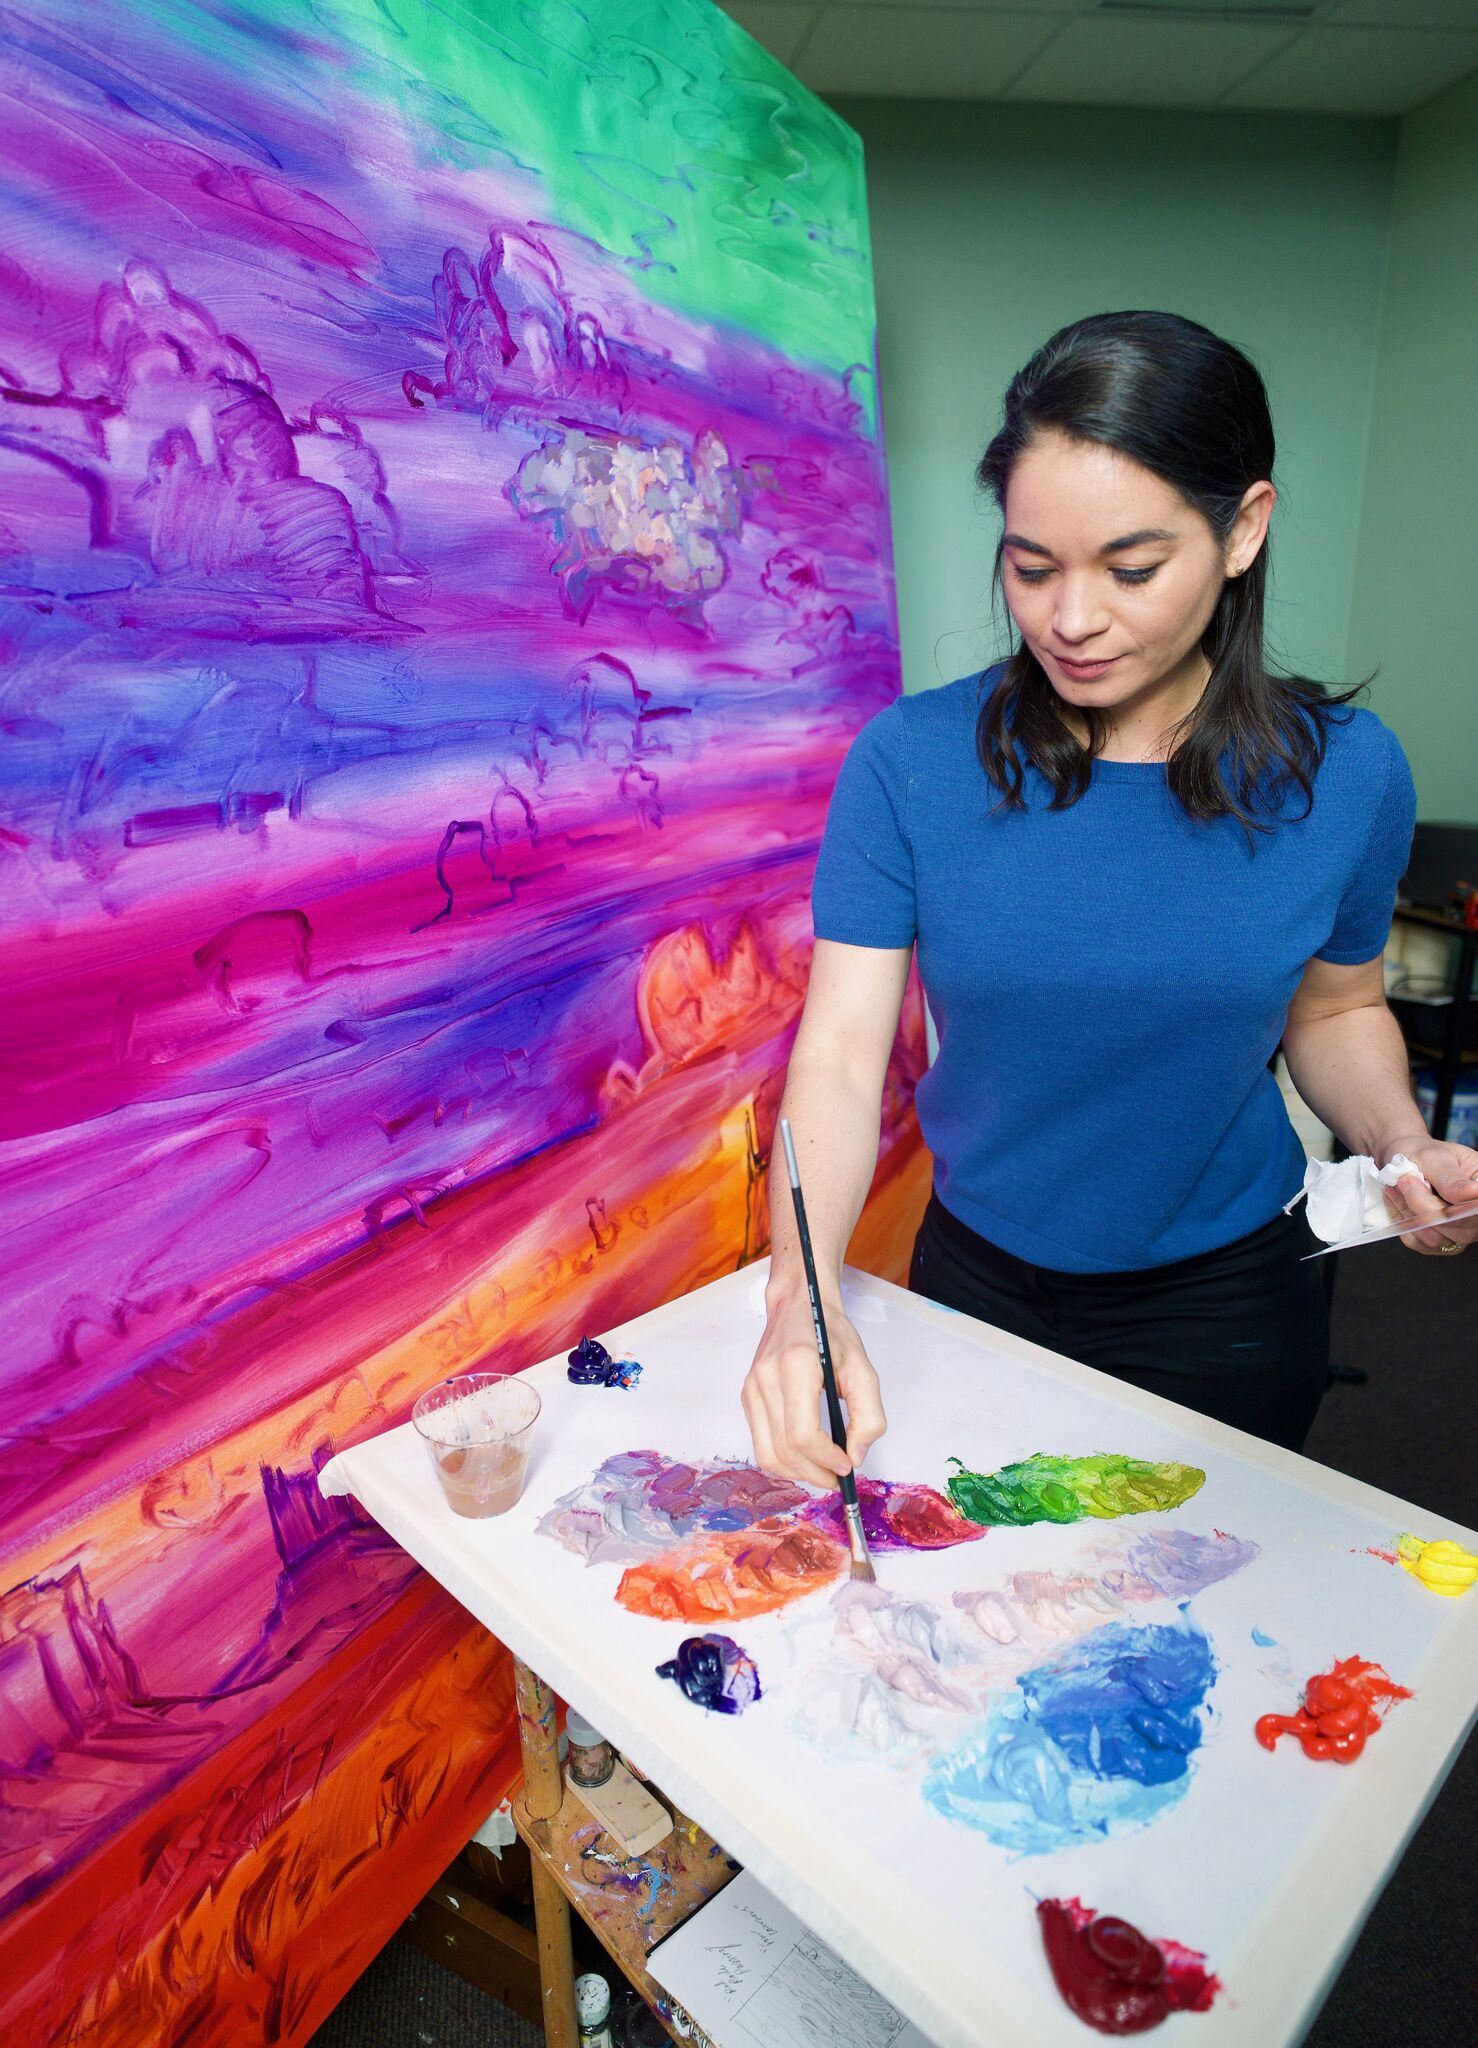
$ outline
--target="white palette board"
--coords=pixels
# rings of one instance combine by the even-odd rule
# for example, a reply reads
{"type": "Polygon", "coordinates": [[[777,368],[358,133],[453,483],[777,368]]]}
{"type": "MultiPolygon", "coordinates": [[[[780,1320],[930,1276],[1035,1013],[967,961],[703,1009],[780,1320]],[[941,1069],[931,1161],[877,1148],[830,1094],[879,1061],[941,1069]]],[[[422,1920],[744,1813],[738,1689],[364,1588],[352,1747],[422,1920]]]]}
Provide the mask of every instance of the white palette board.
{"type": "Polygon", "coordinates": [[[1037,1934],[1035,1899],[1068,1896],[1203,1952],[1225,1988],[1207,2014],[1174,2013],[1155,2034],[1169,2048],[1289,2048],[1299,2040],[1462,1742],[1478,1702],[1478,1591],[1445,1600],[1372,1555],[1405,1530],[1478,1548],[1478,1533],[864,1275],[848,1275],[848,1305],[881,1375],[891,1426],[867,1466],[872,1477],[944,1486],[951,1454],[982,1473],[1034,1454],[1116,1453],[1203,1466],[1205,1486],[1173,1514],[1002,1530],[952,1550],[880,1555],[879,1581],[891,1591],[941,1604],[1021,1569],[1066,1569],[1112,1532],[1166,1526],[1254,1539],[1261,1556],[1192,1602],[1219,1666],[1207,1732],[1182,1802],[1141,1832],[1055,1853],[1014,1858],[983,1835],[930,1813],[911,1771],[833,1760],[793,1734],[792,1629],[830,1594],[727,1627],[758,1664],[766,1696],[740,1718],[699,1711],[654,1671],[696,1627],[627,1613],[614,1602],[621,1567],[587,1563],[535,1529],[541,1516],[616,1451],[651,1448],[682,1461],[751,1455],[738,1394],[762,1328],[763,1266],[746,1269],[601,1336],[645,1368],[633,1390],[571,1386],[562,1356],[530,1370],[544,1403],[523,1499],[503,1518],[460,1520],[445,1505],[425,1450],[408,1423],[336,1456],[319,1475],[324,1492],[350,1494],[468,1609],[614,1741],[794,1913],[942,2048],[1080,2048],[1090,2034],[1059,2000],[1037,1934]],[[1258,1715],[1295,1706],[1295,1690],[1268,1677],[1270,1663],[1296,1683],[1354,1653],[1377,1661],[1411,1691],[1352,1766],[1310,1763],[1287,1738],[1270,1756],[1252,1738],[1258,1715]]]}

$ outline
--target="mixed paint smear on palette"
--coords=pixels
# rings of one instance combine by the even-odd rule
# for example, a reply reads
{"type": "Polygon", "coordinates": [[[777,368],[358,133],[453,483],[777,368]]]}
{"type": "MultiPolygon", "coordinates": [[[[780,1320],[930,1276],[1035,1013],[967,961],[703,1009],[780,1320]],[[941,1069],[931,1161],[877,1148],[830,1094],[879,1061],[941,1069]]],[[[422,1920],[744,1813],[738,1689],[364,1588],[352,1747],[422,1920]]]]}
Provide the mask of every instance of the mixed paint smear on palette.
{"type": "MultiPolygon", "coordinates": [[[[623,1563],[615,1598],[630,1611],[673,1620],[738,1619],[777,1610],[844,1577],[850,1564],[835,1496],[820,1497],[740,1461],[714,1460],[683,1464],[650,1449],[613,1454],[587,1482],[561,1497],[538,1523],[539,1530],[592,1563],[623,1563]]],[[[963,1518],[933,1488],[860,1478],[859,1495],[869,1542],[876,1550],[936,1549],[980,1540],[985,1532],[963,1518]]]]}
{"type": "Polygon", "coordinates": [[[849,1583],[817,1617],[797,1618],[790,1633],[797,1672],[792,1727],[839,1760],[880,1760],[917,1775],[925,1804],[944,1820],[972,1828],[1014,1854],[1034,1854],[1097,1841],[1144,1826],[1183,1798],[1205,1730],[1217,1662],[1189,1604],[1196,1595],[1249,1565],[1259,1547],[1230,1535],[1158,1527],[1082,1553],[1068,1569],[1014,1572],[989,1585],[955,1592],[948,1606],[849,1583]]]}
{"type": "Polygon", "coordinates": [[[1119,2036],[1148,2031],[1177,2011],[1209,2011],[1221,1986],[1218,1978],[1207,1969],[1205,1954],[1164,1938],[1150,1939],[1122,1917],[1097,1914],[1076,1898],[1039,1900],[1036,1911],[1046,1957],[1059,1993],[1076,2016],[1099,2031],[1119,2036]]]}
{"type": "MultiPolygon", "coordinates": [[[[315,1501],[322,1455],[401,1419],[425,1386],[490,1359],[509,1371],[703,1283],[764,1248],[763,1165],[806,972],[809,880],[832,780],[853,732],[899,688],[861,152],[856,136],[706,0],[622,0],[619,31],[569,5],[472,7],[403,0],[11,0],[0,37],[0,722],[0,920],[7,986],[0,1021],[0,1278],[7,1336],[0,1374],[11,1451],[0,1474],[0,2036],[12,2041],[303,2042],[517,1769],[506,1657],[351,1511],[315,1501]]],[[[914,996],[886,1087],[882,1168],[860,1263],[905,1240],[927,1174],[909,1107],[925,1048],[914,996]]]]}
{"type": "MultiPolygon", "coordinates": [[[[879,1761],[917,1772],[923,1802],[941,1818],[974,1829],[1014,1854],[1033,1854],[1096,1841],[1144,1826],[1183,1798],[1205,1730],[1217,1662],[1189,1603],[1254,1560],[1259,1547],[1225,1533],[1152,1526],[1085,1551],[1065,1568],[1017,1571],[955,1594],[947,1605],[850,1580],[835,1496],[819,1496],[739,1461],[679,1462],[642,1449],[615,1454],[549,1509],[537,1528],[591,1565],[620,1566],[615,1598],[627,1610],[667,1621],[738,1619],[796,1606],[789,1634],[793,1729],[836,1761],[879,1761]]],[[[859,1479],[871,1548],[920,1551],[979,1542],[986,1533],[928,1487],[859,1479]]]]}
{"type": "Polygon", "coordinates": [[[1067,1457],[1039,1454],[988,1474],[972,1472],[953,1459],[958,1469],[948,1483],[949,1496],[957,1509],[973,1521],[990,1526],[1022,1526],[1040,1522],[1071,1523],[1086,1518],[1108,1519],[1173,1509],[1191,1498],[1206,1480],[1204,1470],[1175,1462],[1154,1463],[1109,1453],[1067,1457]]]}
{"type": "Polygon", "coordinates": [[[1187,1616],[1169,1624],[1106,1624],[1019,1676],[1015,1692],[991,1697],[984,1722],[932,1766],[923,1787],[925,1801],[937,1814],[978,1830],[1008,1849],[1025,1854],[1063,1849],[1137,1829],[1158,1817],[1188,1790],[1191,1756],[1201,1743],[1203,1713],[1216,1670],[1207,1638],[1187,1616]]]}

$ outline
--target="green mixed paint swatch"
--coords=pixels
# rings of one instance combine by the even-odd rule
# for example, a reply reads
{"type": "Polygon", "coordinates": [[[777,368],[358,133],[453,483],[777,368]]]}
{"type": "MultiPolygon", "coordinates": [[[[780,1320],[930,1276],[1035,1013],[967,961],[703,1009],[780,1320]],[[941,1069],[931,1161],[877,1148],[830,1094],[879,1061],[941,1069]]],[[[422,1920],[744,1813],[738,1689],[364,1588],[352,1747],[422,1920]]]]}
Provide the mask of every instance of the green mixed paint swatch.
{"type": "Polygon", "coordinates": [[[1113,1454],[1062,1457],[1039,1454],[986,1475],[968,1471],[957,1458],[950,1461],[960,1468],[948,1482],[948,1494],[959,1512],[979,1525],[1022,1526],[1039,1522],[1069,1523],[1086,1518],[1108,1519],[1177,1507],[1196,1493],[1204,1482],[1205,1472],[1196,1467],[1172,1462],[1155,1463],[1113,1454]]]}

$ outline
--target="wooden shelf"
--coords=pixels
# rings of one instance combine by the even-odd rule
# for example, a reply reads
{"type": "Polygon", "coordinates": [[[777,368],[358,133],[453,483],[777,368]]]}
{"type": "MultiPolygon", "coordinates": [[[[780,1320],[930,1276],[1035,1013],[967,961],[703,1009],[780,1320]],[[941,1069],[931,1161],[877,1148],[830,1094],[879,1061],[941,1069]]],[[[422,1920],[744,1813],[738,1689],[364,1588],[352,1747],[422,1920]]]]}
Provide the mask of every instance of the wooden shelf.
{"type": "Polygon", "coordinates": [[[558,1813],[538,1821],[527,1815],[521,1787],[512,1804],[514,1823],[532,1856],[541,1862],[574,1912],[586,1923],[674,2040],[711,2048],[706,2036],[649,1976],[645,1966],[648,1953],[736,1875],[739,1866],[699,1827],[664,1799],[674,1818],[674,1832],[644,1856],[628,1859],[589,1808],[566,1792],[558,1813]]]}

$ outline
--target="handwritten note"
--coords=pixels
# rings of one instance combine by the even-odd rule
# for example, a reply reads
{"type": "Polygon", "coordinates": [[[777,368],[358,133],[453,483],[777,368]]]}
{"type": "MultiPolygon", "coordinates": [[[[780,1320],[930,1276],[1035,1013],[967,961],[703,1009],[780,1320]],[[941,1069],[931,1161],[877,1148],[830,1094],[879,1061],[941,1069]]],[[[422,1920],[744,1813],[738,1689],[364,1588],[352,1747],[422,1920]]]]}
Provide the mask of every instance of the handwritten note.
{"type": "Polygon", "coordinates": [[[919,2048],[930,2048],[926,2037],[745,1871],[648,1956],[647,1969],[720,2048],[919,2048]]]}

